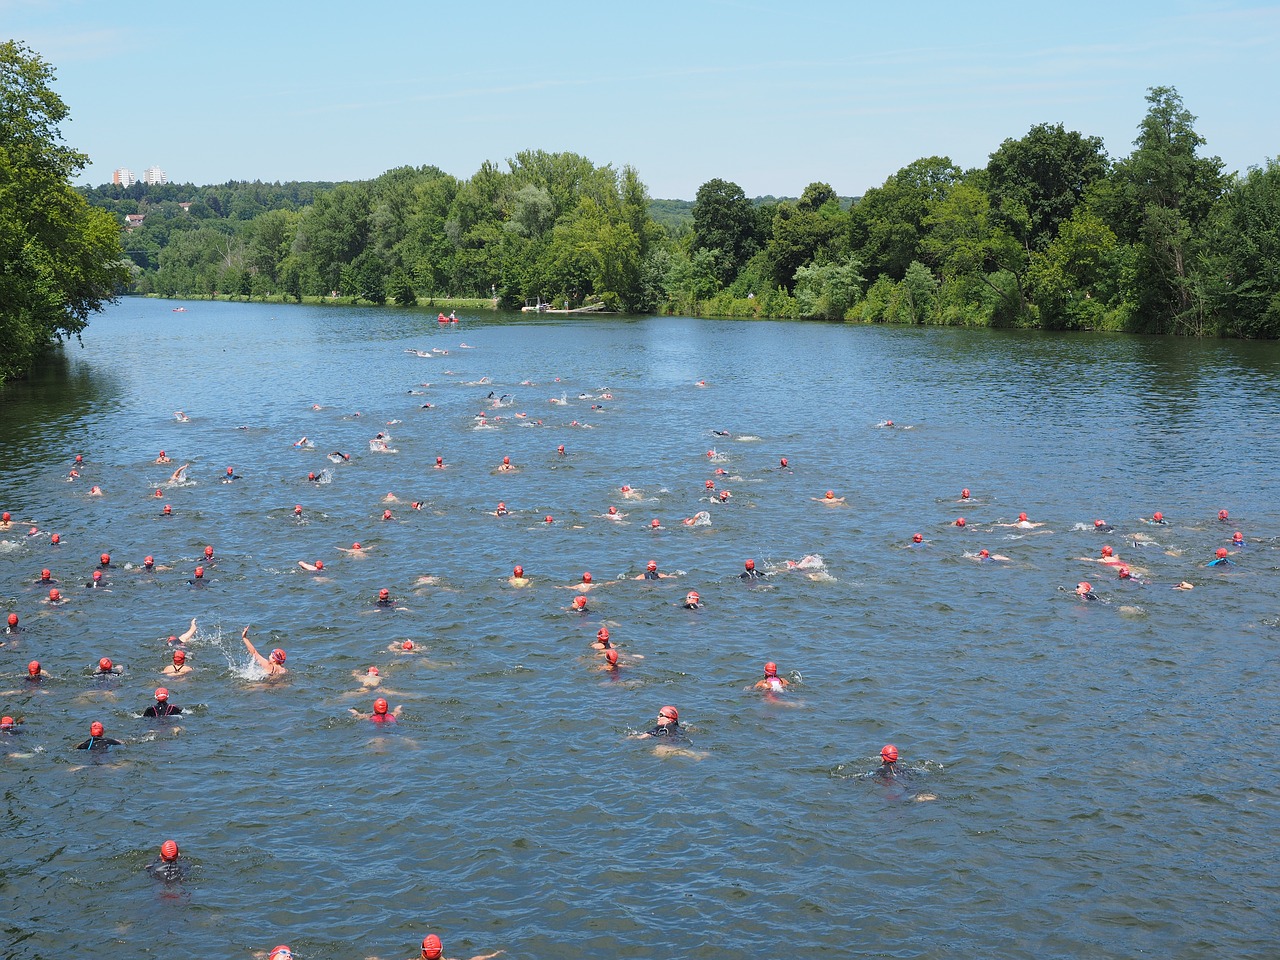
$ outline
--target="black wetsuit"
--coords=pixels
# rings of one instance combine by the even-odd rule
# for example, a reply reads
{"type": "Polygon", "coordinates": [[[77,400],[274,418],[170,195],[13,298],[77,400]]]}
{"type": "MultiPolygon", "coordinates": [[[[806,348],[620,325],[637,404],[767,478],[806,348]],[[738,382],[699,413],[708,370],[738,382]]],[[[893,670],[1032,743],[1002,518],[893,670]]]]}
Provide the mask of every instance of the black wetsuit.
{"type": "Polygon", "coordinates": [[[165,717],[182,714],[182,708],[164,701],[152,705],[145,709],[143,713],[143,717],[165,717]]]}
{"type": "Polygon", "coordinates": [[[187,875],[187,865],[180,861],[170,861],[160,860],[147,866],[147,871],[153,878],[166,882],[174,882],[182,880],[187,875]]]}
{"type": "Polygon", "coordinates": [[[76,746],[75,749],[79,749],[93,751],[107,751],[111,746],[124,745],[122,741],[116,739],[104,737],[94,737],[92,736],[76,746]]]}
{"type": "Polygon", "coordinates": [[[652,571],[646,570],[644,575],[644,579],[649,580],[656,580],[661,579],[660,574],[656,571],[652,571]]]}
{"type": "Polygon", "coordinates": [[[687,742],[689,739],[679,725],[679,721],[674,721],[668,724],[659,724],[647,732],[648,736],[658,738],[674,739],[687,742]]]}
{"type": "Polygon", "coordinates": [[[739,578],[745,580],[753,580],[764,579],[766,575],[755,569],[745,570],[743,573],[739,574],[739,578]]]}

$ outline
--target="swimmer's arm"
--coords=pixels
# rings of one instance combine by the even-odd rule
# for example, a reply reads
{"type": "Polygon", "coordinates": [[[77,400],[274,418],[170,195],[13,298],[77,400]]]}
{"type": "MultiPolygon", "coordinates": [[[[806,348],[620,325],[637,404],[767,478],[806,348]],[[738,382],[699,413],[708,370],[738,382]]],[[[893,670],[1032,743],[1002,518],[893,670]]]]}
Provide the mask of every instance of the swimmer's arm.
{"type": "Polygon", "coordinates": [[[249,628],[245,626],[242,632],[242,640],[252,658],[264,669],[270,669],[270,663],[265,658],[261,656],[252,643],[248,640],[248,632],[249,628]]]}
{"type": "Polygon", "coordinates": [[[197,633],[197,620],[193,617],[191,621],[189,629],[179,637],[179,641],[183,643],[189,642],[197,633]]]}
{"type": "Polygon", "coordinates": [[[470,960],[490,960],[490,958],[496,957],[504,952],[504,950],[499,950],[491,953],[473,956],[470,960]]]}

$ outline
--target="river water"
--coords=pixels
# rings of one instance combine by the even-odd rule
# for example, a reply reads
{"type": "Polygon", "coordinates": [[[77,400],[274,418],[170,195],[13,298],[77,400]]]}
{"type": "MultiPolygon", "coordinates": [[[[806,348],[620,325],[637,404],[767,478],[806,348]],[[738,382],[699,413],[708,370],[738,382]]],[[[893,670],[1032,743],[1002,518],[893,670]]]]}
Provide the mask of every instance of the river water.
{"type": "Polygon", "coordinates": [[[468,316],[448,326],[421,312],[126,300],[100,315],[54,369],[0,392],[0,506],[15,519],[0,543],[0,591],[22,630],[0,649],[4,713],[25,719],[22,735],[3,739],[5,957],[245,956],[287,942],[301,959],[411,956],[429,931],[457,958],[503,948],[511,957],[1274,957],[1280,796],[1277,768],[1280,345],[1080,335],[644,318],[468,316]],[[661,705],[675,704],[693,743],[674,754],[627,735],[650,728],[661,705]],[[354,678],[373,664],[401,721],[388,731],[349,714],[374,699],[354,678]],[[178,840],[191,871],[181,884],[161,885],[144,871],[165,838],[178,840]],[[260,683],[238,638],[245,624],[261,650],[287,649],[287,678],[260,683]],[[189,677],[163,678],[167,643],[196,617],[189,677]],[[188,713],[160,727],[138,716],[162,681],[188,713]],[[603,672],[589,643],[604,623],[623,652],[620,675],[603,672]],[[126,744],[104,755],[73,750],[95,718],[126,744]],[[794,683],[779,699],[749,689],[769,659],[794,683]],[[1104,543],[1149,582],[1127,586],[1096,559],[1104,543]],[[900,748],[900,782],[870,776],[888,742],[900,748]],[[1230,567],[1205,566],[1238,529],[1247,540],[1230,567]],[[568,610],[583,570],[597,581],[586,614],[568,610]],[[206,544],[216,549],[202,589],[187,584],[206,544]],[[104,550],[113,557],[102,590],[85,588],[104,550]],[[105,684],[90,673],[102,655],[126,670],[105,684]],[[773,574],[758,584],[738,579],[746,557],[773,574]],[[51,674],[37,689],[22,680],[32,656],[51,674]],[[634,581],[651,559],[676,579],[634,581]],[[69,600],[48,606],[45,566],[69,600]],[[1075,598],[1087,578],[1101,601],[1075,598]],[[396,454],[370,449],[380,430],[396,454]],[[1021,511],[1041,527],[1008,527],[1021,511]],[[1010,561],[977,563],[982,547],[1010,561]],[[507,583],[519,563],[531,585],[507,583]],[[137,571],[146,554],[167,570],[137,571]]]}

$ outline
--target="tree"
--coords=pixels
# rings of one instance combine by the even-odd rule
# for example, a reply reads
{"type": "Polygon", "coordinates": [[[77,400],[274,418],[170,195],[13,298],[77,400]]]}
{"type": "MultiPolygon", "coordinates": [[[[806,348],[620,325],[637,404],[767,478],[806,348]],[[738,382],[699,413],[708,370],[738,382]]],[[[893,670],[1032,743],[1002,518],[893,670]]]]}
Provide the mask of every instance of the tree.
{"type": "Polygon", "coordinates": [[[941,200],[961,176],[961,170],[947,158],[934,156],[915,161],[888,178],[882,187],[870,189],[850,211],[850,247],[863,261],[870,276],[886,274],[896,281],[902,279],[910,263],[923,257],[922,242],[925,231],[924,222],[931,205],[941,200]]]}
{"type": "Polygon", "coordinates": [[[1200,286],[1213,311],[1218,332],[1231,336],[1280,338],[1280,161],[1270,159],[1265,167],[1251,169],[1245,176],[1233,178],[1210,218],[1202,248],[1202,266],[1198,271],[1200,286]]]}
{"type": "Polygon", "coordinates": [[[759,247],[759,241],[755,211],[739,185],[716,178],[708,181],[698,189],[693,210],[694,232],[693,249],[719,250],[717,279],[723,285],[728,285],[759,247]]]}
{"type": "Polygon", "coordinates": [[[812,262],[824,262],[839,258],[845,251],[849,229],[846,215],[840,208],[834,191],[827,184],[813,183],[808,186],[799,202],[779,204],[773,218],[772,233],[765,250],[775,282],[789,291],[793,288],[798,268],[812,262]]]}
{"type": "Polygon", "coordinates": [[[835,320],[844,319],[846,313],[861,298],[863,279],[860,262],[851,256],[840,261],[802,266],[796,272],[795,296],[801,316],[835,320]]]}
{"type": "Polygon", "coordinates": [[[88,157],[61,144],[59,125],[68,115],[68,109],[51,88],[54,70],[20,42],[0,42],[0,381],[25,374],[52,343],[80,333],[90,315],[116,299],[116,289],[129,281],[130,272],[121,246],[119,229],[111,215],[90,206],[70,185],[70,177],[88,164],[88,157]]]}
{"type": "Polygon", "coordinates": [[[1041,249],[1057,235],[1058,226],[1069,217],[1084,197],[1086,188],[1108,173],[1108,162],[1101,139],[1065,130],[1061,123],[1034,125],[1022,139],[1006,139],[991,156],[987,168],[992,205],[998,210],[1021,208],[1030,224],[1026,243],[1029,249],[1041,249]]]}

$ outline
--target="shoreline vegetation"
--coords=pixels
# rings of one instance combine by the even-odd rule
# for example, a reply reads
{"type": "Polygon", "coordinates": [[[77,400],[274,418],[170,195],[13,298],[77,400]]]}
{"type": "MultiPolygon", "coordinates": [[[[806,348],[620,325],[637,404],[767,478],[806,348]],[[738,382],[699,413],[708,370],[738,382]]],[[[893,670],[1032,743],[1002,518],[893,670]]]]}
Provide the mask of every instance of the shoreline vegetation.
{"type": "Polygon", "coordinates": [[[996,146],[985,167],[963,170],[944,155],[914,160],[859,197],[839,197],[826,182],[809,183],[798,198],[746,197],[739,185],[717,178],[702,184],[694,201],[652,200],[634,167],[599,166],[577,154],[524,150],[501,165],[487,161],[466,181],[431,166],[393,168],[372,181],[72,186],[69,179],[88,159],[61,144],[57,127],[68,111],[51,91],[52,69],[19,43],[0,45],[6,96],[0,128],[0,173],[17,186],[0,197],[0,326],[0,380],[21,375],[54,343],[78,334],[92,314],[119,295],[517,310],[528,304],[555,303],[555,310],[1059,330],[1088,330],[1257,339],[1280,339],[1280,160],[1228,175],[1218,157],[1202,155],[1205,143],[1175,88],[1152,87],[1130,156],[1113,160],[1100,139],[1045,122],[996,146]]]}

